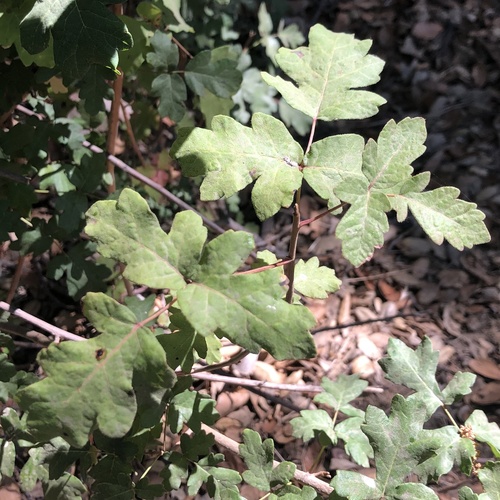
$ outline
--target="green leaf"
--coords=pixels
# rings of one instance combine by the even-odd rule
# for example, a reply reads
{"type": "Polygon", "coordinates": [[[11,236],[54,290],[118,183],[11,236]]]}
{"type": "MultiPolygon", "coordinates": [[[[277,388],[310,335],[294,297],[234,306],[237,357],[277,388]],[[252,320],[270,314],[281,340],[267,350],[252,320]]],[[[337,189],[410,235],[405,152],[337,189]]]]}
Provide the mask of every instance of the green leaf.
{"type": "Polygon", "coordinates": [[[320,25],[314,25],[309,32],[309,47],[300,47],[294,50],[281,48],[276,55],[276,62],[283,71],[296,82],[298,86],[278,76],[274,77],[267,73],[262,74],[265,81],[278,90],[291,106],[316,119],[325,120],[364,118],[372,116],[378,112],[378,107],[387,101],[375,93],[362,90],[351,90],[371,85],[379,81],[379,76],[384,64],[382,60],[367,53],[371,46],[371,40],[358,41],[352,35],[332,32],[320,25]]]}
{"type": "MultiPolygon", "coordinates": [[[[158,110],[161,117],[168,117],[177,122],[181,121],[185,113],[185,102],[187,98],[186,86],[180,75],[169,73],[162,73],[153,80],[151,86],[152,95],[160,98],[158,110]]],[[[177,46],[172,43],[170,37],[161,31],[156,31],[151,40],[151,45],[154,51],[147,53],[147,60],[150,65],[158,71],[172,71],[176,70],[179,62],[179,55],[177,46]]]]}
{"type": "Polygon", "coordinates": [[[362,183],[363,187],[367,184],[362,171],[364,141],[361,136],[353,134],[347,134],[328,137],[312,144],[310,151],[304,159],[305,167],[303,171],[304,179],[319,196],[327,201],[330,209],[339,204],[339,200],[335,193],[339,184],[343,181],[362,183]]]}
{"type": "Polygon", "coordinates": [[[481,410],[474,410],[473,412],[466,421],[464,425],[472,427],[476,441],[487,443],[496,457],[500,459],[500,429],[497,423],[488,421],[486,414],[481,410]]]}
{"type": "Polygon", "coordinates": [[[16,451],[14,442],[6,439],[0,439],[0,480],[4,477],[13,477],[14,475],[15,463],[16,451]]]}
{"type": "Polygon", "coordinates": [[[177,46],[173,44],[170,37],[161,31],[157,30],[151,39],[150,43],[153,51],[148,53],[146,57],[148,63],[156,70],[176,70],[179,62],[179,52],[177,46]]]}
{"type": "Polygon", "coordinates": [[[173,32],[179,33],[180,32],[194,32],[193,28],[187,24],[182,16],[180,11],[181,7],[181,0],[162,0],[159,4],[164,13],[167,11],[171,14],[176,23],[174,23],[169,19],[166,20],[168,25],[168,29],[173,32]]]}
{"type": "MultiPolygon", "coordinates": [[[[358,197],[352,204],[337,226],[336,235],[342,242],[342,254],[355,266],[360,266],[373,255],[374,248],[381,248],[384,242],[383,234],[389,230],[389,225],[387,217],[385,213],[390,210],[390,204],[385,194],[373,193],[368,192],[368,194],[358,197]]],[[[354,183],[352,185],[353,192],[359,192],[360,187],[362,191],[366,186],[360,186],[354,183]]]]}
{"type": "Polygon", "coordinates": [[[327,298],[329,293],[335,292],[340,288],[341,282],[336,276],[334,270],[327,267],[319,265],[319,258],[313,257],[306,262],[301,259],[297,262],[295,269],[295,276],[294,287],[298,292],[307,297],[316,298],[327,298]]]}
{"type": "Polygon", "coordinates": [[[270,35],[272,33],[273,25],[272,19],[266,8],[266,3],[262,2],[259,7],[258,14],[258,31],[260,36],[263,37],[270,35]]]}
{"type": "Polygon", "coordinates": [[[411,397],[405,399],[400,395],[396,395],[393,399],[389,417],[379,408],[369,406],[366,411],[366,424],[362,425],[362,430],[368,437],[374,452],[377,475],[376,481],[383,495],[391,494],[392,490],[402,483],[408,474],[413,471],[417,461],[410,453],[408,449],[422,429],[426,416],[426,409],[419,398],[411,397]]]}
{"type": "Polygon", "coordinates": [[[494,462],[488,462],[479,470],[478,475],[479,479],[483,485],[485,492],[479,496],[479,500],[500,500],[500,461],[494,462]]]}
{"type": "Polygon", "coordinates": [[[242,74],[237,68],[237,60],[230,55],[227,47],[218,47],[217,49],[204,51],[197,54],[186,66],[184,75],[187,85],[198,95],[203,96],[206,90],[219,97],[224,98],[229,98],[237,92],[240,86],[242,79],[242,74]]]}
{"type": "Polygon", "coordinates": [[[176,434],[180,432],[185,423],[196,433],[201,432],[201,422],[211,426],[217,419],[219,415],[215,409],[215,401],[207,396],[189,389],[175,395],[171,400],[168,410],[168,422],[172,431],[176,434]]]}
{"type": "Polygon", "coordinates": [[[71,248],[69,251],[59,255],[50,260],[47,267],[47,276],[58,281],[65,275],[68,294],[76,300],[80,300],[87,292],[105,291],[107,287],[106,279],[110,277],[110,271],[106,266],[97,263],[92,259],[88,259],[95,251],[95,245],[91,242],[80,242],[71,248]]]}
{"type": "Polygon", "coordinates": [[[272,439],[266,439],[263,443],[259,434],[251,429],[245,429],[243,432],[243,444],[240,444],[239,449],[240,454],[248,468],[242,475],[245,482],[256,488],[264,491],[268,491],[278,485],[286,484],[293,478],[296,468],[295,464],[288,462],[282,462],[276,467],[273,466],[274,446],[272,439]]]}
{"type": "Polygon", "coordinates": [[[185,113],[185,107],[184,102],[187,98],[186,87],[181,77],[176,74],[162,74],[155,78],[152,83],[151,90],[152,95],[160,98],[158,109],[161,117],[168,117],[177,122],[181,121],[185,113]]]}
{"type": "Polygon", "coordinates": [[[284,24],[284,20],[281,20],[278,26],[277,35],[280,40],[284,46],[293,49],[306,41],[302,32],[297,24],[290,24],[285,27],[284,24]]]}
{"type": "Polygon", "coordinates": [[[383,492],[379,488],[376,481],[373,479],[357,472],[342,470],[338,470],[330,485],[334,487],[334,498],[354,500],[370,500],[383,498],[383,492]]]}
{"type": "Polygon", "coordinates": [[[125,276],[133,282],[147,285],[153,288],[178,290],[186,285],[182,272],[187,270],[186,265],[199,258],[207,230],[203,228],[201,219],[192,212],[184,212],[175,217],[170,235],[165,234],[154,215],[143,198],[131,190],[125,188],[117,201],[113,200],[100,201],[92,206],[87,213],[87,225],[85,229],[87,234],[98,241],[98,250],[104,257],[115,258],[127,265],[125,276]]]}
{"type": "Polygon", "coordinates": [[[293,428],[293,434],[295,437],[299,437],[306,441],[319,436],[322,432],[333,446],[337,443],[337,435],[334,429],[334,424],[331,417],[326,411],[319,409],[315,410],[300,410],[300,417],[297,417],[291,420],[291,424],[293,428]]]}
{"type": "Polygon", "coordinates": [[[113,89],[108,85],[107,80],[112,80],[115,78],[115,74],[108,68],[93,64],[88,69],[88,70],[80,82],[80,90],[79,95],[81,99],[85,101],[85,109],[89,114],[94,115],[102,111],[105,111],[104,99],[109,99],[110,101],[113,97],[113,89]]]}
{"type": "Polygon", "coordinates": [[[252,128],[245,127],[229,117],[217,116],[212,120],[212,130],[205,130],[197,128],[193,130],[181,130],[178,137],[171,150],[171,154],[180,162],[184,174],[190,177],[205,175],[201,188],[201,199],[206,200],[214,200],[224,197],[229,197],[256,180],[252,193],[252,201],[258,216],[262,220],[271,217],[282,207],[292,204],[294,193],[301,186],[302,175],[297,166],[301,163],[303,153],[299,144],[295,142],[283,124],[271,116],[257,113],[252,117],[252,128]]]}
{"type": "Polygon", "coordinates": [[[484,213],[478,210],[476,204],[457,199],[460,192],[457,188],[447,186],[426,192],[409,192],[398,194],[396,200],[390,200],[399,209],[398,218],[401,211],[400,205],[406,205],[432,241],[437,244],[442,244],[445,239],[454,247],[460,250],[471,247],[475,245],[489,242],[491,238],[487,228],[483,221],[485,217],[484,213]]]}
{"type": "Polygon", "coordinates": [[[361,425],[364,421],[364,418],[357,417],[353,417],[345,420],[336,425],[335,428],[336,435],[345,443],[345,451],[351,456],[355,462],[364,467],[369,467],[369,459],[374,457],[372,448],[366,435],[361,431],[361,425]]]}
{"type": "Polygon", "coordinates": [[[317,492],[313,488],[309,486],[305,486],[301,489],[291,484],[288,484],[277,490],[276,493],[271,493],[269,496],[269,500],[275,500],[279,499],[290,500],[321,500],[321,498],[317,492]]]}
{"type": "Polygon", "coordinates": [[[191,436],[184,434],[181,437],[181,448],[184,456],[190,460],[196,461],[199,457],[208,455],[211,447],[213,446],[215,442],[213,434],[206,434],[202,429],[201,431],[197,431],[195,435],[191,436]]]}
{"type": "MultiPolygon", "coordinates": [[[[422,399],[426,404],[429,417],[440,406],[447,401],[445,396],[437,384],[435,376],[438,362],[438,352],[433,350],[430,339],[425,337],[415,351],[406,346],[402,341],[390,338],[387,350],[388,356],[379,361],[382,368],[386,373],[386,378],[397,384],[401,384],[413,389],[422,395],[422,399]]],[[[455,386],[453,380],[449,383],[454,386],[453,400],[459,394],[464,395],[469,393],[476,377],[472,374],[461,374],[459,371],[456,375],[462,384],[455,386]],[[464,377],[461,375],[469,375],[464,377]]]]}
{"type": "Polygon", "coordinates": [[[283,290],[280,284],[281,271],[277,268],[254,274],[234,274],[249,256],[255,246],[250,233],[229,231],[204,245],[207,233],[199,216],[189,211],[178,213],[174,219],[170,233],[166,235],[161,229],[156,218],[142,198],[131,190],[124,190],[117,201],[110,200],[97,202],[87,213],[88,221],[86,232],[98,241],[98,249],[104,256],[117,259],[127,265],[124,275],[132,281],[155,288],[168,288],[176,292],[179,307],[191,326],[201,335],[208,336],[214,333],[228,338],[255,353],[264,348],[278,359],[294,359],[315,356],[315,346],[308,330],[314,325],[314,319],[308,309],[301,305],[291,305],[282,299],[283,290]]]}
{"type": "Polygon", "coordinates": [[[203,483],[206,484],[208,493],[210,497],[216,500],[241,500],[237,486],[241,481],[241,477],[237,471],[216,466],[223,460],[223,455],[211,455],[199,461],[195,465],[195,470],[188,480],[188,494],[193,495],[197,493],[203,483]]]}
{"type": "Polygon", "coordinates": [[[413,444],[409,448],[411,454],[417,458],[418,464],[415,471],[421,482],[426,483],[430,481],[437,481],[441,475],[446,474],[451,471],[455,464],[461,465],[465,463],[469,464],[469,469],[471,468],[475,450],[473,443],[470,439],[461,438],[454,426],[448,426],[437,429],[429,430],[425,430],[420,433],[413,444]]]}
{"type": "Polygon", "coordinates": [[[50,0],[41,0],[36,2],[32,9],[21,23],[21,43],[32,54],[40,52],[48,46],[51,34],[54,41],[54,56],[57,66],[61,68],[65,82],[83,78],[93,65],[98,65],[116,70],[118,62],[118,51],[132,47],[133,41],[124,23],[115,16],[99,0],[61,0],[55,3],[50,0]]]}
{"type": "Polygon", "coordinates": [[[358,375],[347,375],[341,374],[333,381],[323,376],[321,384],[325,392],[317,394],[314,398],[314,402],[322,403],[330,406],[333,410],[342,412],[350,416],[363,416],[363,412],[353,407],[349,403],[360,395],[368,385],[368,381],[360,380],[358,375]]]}
{"type": "Polygon", "coordinates": [[[138,410],[138,400],[141,400],[141,411],[149,410],[160,415],[163,409],[162,398],[174,381],[174,374],[167,366],[164,352],[154,336],[148,329],[137,324],[135,316],[129,309],[103,294],[88,293],[84,302],[84,312],[96,329],[105,332],[99,336],[82,342],[64,342],[60,344],[53,344],[47,349],[40,352],[38,360],[47,376],[45,379],[19,391],[18,396],[21,407],[29,409],[28,420],[31,431],[41,440],[61,436],[76,447],[84,446],[91,431],[96,427],[106,436],[118,438],[124,436],[130,429],[138,410]]]}
{"type": "Polygon", "coordinates": [[[425,121],[420,118],[406,118],[397,124],[391,119],[382,130],[377,141],[369,140],[364,149],[362,161],[362,176],[344,174],[345,178],[334,189],[335,195],[343,201],[352,204],[337,227],[336,235],[342,240],[343,253],[354,265],[358,266],[371,257],[374,249],[383,245],[383,235],[390,228],[386,214],[392,207],[389,197],[399,193],[403,184],[411,178],[412,168],[410,164],[424,152],[425,148],[422,144],[426,137],[425,121]]]}
{"type": "Polygon", "coordinates": [[[211,129],[211,124],[214,117],[218,115],[222,115],[229,116],[231,110],[234,106],[232,99],[219,97],[206,90],[202,96],[200,96],[200,110],[203,114],[205,119],[206,127],[211,129]]]}

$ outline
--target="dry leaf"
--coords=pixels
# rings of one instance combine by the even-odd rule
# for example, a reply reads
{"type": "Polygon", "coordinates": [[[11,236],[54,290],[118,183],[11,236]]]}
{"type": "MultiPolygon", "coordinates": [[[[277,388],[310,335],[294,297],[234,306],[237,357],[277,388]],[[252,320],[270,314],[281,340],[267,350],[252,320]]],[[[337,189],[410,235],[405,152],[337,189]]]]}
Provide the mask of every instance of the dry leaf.
{"type": "Polygon", "coordinates": [[[477,359],[472,359],[469,363],[469,367],[475,372],[483,377],[495,380],[500,380],[500,367],[497,363],[490,359],[475,358],[477,359]]]}

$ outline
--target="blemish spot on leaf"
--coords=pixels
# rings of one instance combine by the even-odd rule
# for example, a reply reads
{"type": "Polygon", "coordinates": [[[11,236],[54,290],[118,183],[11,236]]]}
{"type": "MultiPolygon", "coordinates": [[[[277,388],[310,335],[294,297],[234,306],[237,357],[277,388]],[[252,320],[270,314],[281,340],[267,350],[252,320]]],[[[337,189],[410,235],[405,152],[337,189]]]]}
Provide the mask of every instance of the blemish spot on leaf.
{"type": "Polygon", "coordinates": [[[95,351],[95,356],[97,361],[100,361],[106,358],[107,354],[106,350],[101,348],[100,348],[95,351]]]}

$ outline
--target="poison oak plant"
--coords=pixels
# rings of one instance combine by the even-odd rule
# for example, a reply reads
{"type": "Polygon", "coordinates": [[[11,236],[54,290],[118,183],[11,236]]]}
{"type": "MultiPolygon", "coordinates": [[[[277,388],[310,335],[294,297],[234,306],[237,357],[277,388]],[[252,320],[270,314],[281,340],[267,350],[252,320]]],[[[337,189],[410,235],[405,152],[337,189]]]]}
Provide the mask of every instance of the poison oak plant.
{"type": "MultiPolygon", "coordinates": [[[[395,396],[389,415],[371,405],[364,413],[350,404],[367,385],[351,375],[321,382],[325,391],[314,398],[327,409],[303,410],[292,422],[294,435],[305,440],[317,438],[324,448],[343,442],[347,453],[361,466],[375,465],[375,480],[351,471],[337,471],[330,484],[298,469],[292,462],[274,463],[274,442],[246,429],[240,445],[210,428],[218,419],[214,400],[192,388],[192,365],[201,358],[211,365],[220,361],[221,338],[226,337],[243,349],[240,355],[265,349],[278,359],[314,358],[316,351],[310,332],[315,320],[300,297],[325,298],[340,286],[333,270],[320,265],[317,258],[297,260],[297,239],[302,227],[312,221],[300,219],[299,201],[304,182],[325,202],[324,216],[343,213],[337,229],[344,256],[357,266],[370,258],[388,228],[387,212],[394,210],[401,222],[410,212],[436,244],[446,240],[459,250],[490,240],[477,206],[458,199],[458,189],[447,187],[425,192],[430,174],[413,175],[411,163],[423,153],[426,134],[424,119],[414,118],[388,122],[375,142],[354,134],[338,135],[315,141],[316,122],[374,116],[385,99],[364,88],[377,82],[384,62],[367,52],[372,42],[332,32],[317,24],[309,31],[309,46],[279,50],[274,58],[284,77],[264,73],[261,78],[282,95],[288,105],[309,117],[311,125],[306,150],[294,140],[283,122],[262,112],[253,114],[250,128],[226,115],[214,115],[208,128],[181,128],[170,151],[187,177],[203,177],[200,190],[203,201],[229,197],[251,184],[254,209],[262,221],[286,207],[294,207],[288,259],[279,260],[270,250],[255,252],[254,236],[246,232],[228,230],[210,240],[203,218],[193,210],[177,212],[167,234],[141,195],[127,188],[89,206],[89,198],[105,185],[115,186],[112,169],[104,175],[102,150],[83,142],[83,124],[54,117],[54,108],[40,99],[30,101],[39,114],[0,135],[3,175],[15,200],[1,199],[8,217],[1,231],[19,233],[21,253],[44,252],[56,237],[75,244],[62,261],[52,260],[54,278],[65,273],[76,298],[83,296],[83,312],[99,334],[88,340],[60,331],[55,334],[71,340],[50,345],[37,355],[42,377],[16,370],[11,358],[14,346],[10,335],[0,334],[0,400],[13,402],[1,415],[0,475],[13,478],[18,463],[24,463],[18,477],[23,491],[31,491],[40,480],[46,498],[79,498],[90,492],[95,499],[168,497],[168,492],[183,487],[193,496],[202,489],[215,499],[240,499],[239,485],[244,482],[264,492],[269,499],[319,499],[438,498],[428,485],[455,467],[467,473],[477,473],[485,491],[480,496],[462,487],[461,500],[499,498],[500,463],[492,460],[479,469],[477,444],[484,441],[497,459],[500,453],[500,429],[476,410],[460,428],[445,407],[469,392],[475,376],[458,372],[443,390],[436,383],[437,355],[426,338],[414,352],[399,341],[391,341],[381,365],[388,378],[415,391],[410,397],[395,396]],[[35,221],[26,230],[20,217],[27,216],[36,193],[20,182],[23,175],[38,174],[58,195],[54,222],[35,221]],[[130,292],[136,284],[151,291],[142,299],[131,293],[122,301],[112,287],[106,290],[88,257],[97,251],[107,261],[119,263],[130,292]],[[68,147],[68,163],[46,162],[39,153],[48,137],[68,147]],[[240,454],[248,468],[242,473],[220,466],[224,454],[212,452],[214,443],[240,454]],[[451,425],[430,431],[422,427],[439,408],[449,416],[451,425]],[[82,212],[86,211],[85,233],[94,243],[75,241],[83,227],[82,212]],[[164,307],[154,309],[156,291],[161,291],[164,307]],[[28,160],[15,171],[17,157],[28,160]],[[23,203],[16,199],[27,192],[31,197],[23,203]],[[411,473],[419,482],[407,481],[411,473]]],[[[119,50],[132,49],[122,65],[149,83],[152,94],[159,99],[159,114],[179,120],[184,119],[188,92],[202,99],[210,94],[226,100],[240,89],[239,52],[225,46],[197,53],[182,69],[177,46],[162,29],[166,25],[189,33],[178,2],[141,2],[138,9],[142,21],[114,16],[101,0],[71,0],[55,3],[45,1],[5,7],[0,23],[23,20],[19,28],[3,34],[2,45],[12,49],[6,64],[17,70],[18,61],[52,67],[37,74],[37,81],[60,74],[65,84],[79,89],[88,113],[99,113],[110,90],[105,82],[118,74],[119,50]]],[[[268,44],[272,25],[260,8],[261,34],[268,44]]],[[[24,91],[37,86],[32,75],[24,91]]],[[[115,107],[121,89],[115,85],[115,107]]]]}

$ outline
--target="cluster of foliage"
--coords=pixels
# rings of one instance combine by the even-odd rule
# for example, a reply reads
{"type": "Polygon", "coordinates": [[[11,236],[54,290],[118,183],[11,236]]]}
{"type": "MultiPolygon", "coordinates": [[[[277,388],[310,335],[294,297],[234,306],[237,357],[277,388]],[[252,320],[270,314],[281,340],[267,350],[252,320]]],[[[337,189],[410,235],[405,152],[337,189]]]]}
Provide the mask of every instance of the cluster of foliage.
{"type": "MultiPolygon", "coordinates": [[[[446,240],[458,250],[490,240],[477,206],[458,199],[458,190],[449,186],[426,192],[429,173],[413,174],[412,162],[424,152],[425,124],[420,117],[388,122],[375,142],[350,133],[313,141],[317,122],[372,117],[386,100],[364,88],[377,82],[384,62],[368,53],[371,43],[315,25],[309,30],[308,45],[296,26],[274,23],[264,3],[258,6],[252,1],[157,0],[140,2],[135,12],[122,13],[121,1],[89,0],[8,1],[0,7],[0,187],[0,239],[22,255],[49,256],[46,278],[66,283],[67,295],[82,302],[85,315],[99,334],[87,339],[54,343],[39,352],[37,359],[43,378],[15,368],[12,356],[16,348],[10,335],[0,333],[0,399],[7,405],[1,416],[0,477],[14,477],[17,458],[28,454],[18,478],[23,491],[31,491],[40,480],[46,498],[79,498],[90,490],[95,498],[155,498],[186,484],[190,496],[203,488],[214,498],[241,498],[237,486],[243,481],[277,498],[317,499],[321,493],[310,486],[296,487],[296,466],[289,462],[273,464],[273,441],[246,430],[239,451],[249,469],[242,474],[220,466],[224,455],[211,452],[215,438],[202,427],[216,423],[215,401],[192,389],[190,372],[196,359],[217,364],[223,336],[253,354],[265,349],[279,360],[315,357],[315,347],[310,332],[315,320],[300,298],[323,298],[340,287],[333,270],[319,265],[318,259],[295,260],[297,236],[303,224],[298,207],[304,181],[327,206],[323,216],[346,209],[336,230],[345,257],[356,266],[365,262],[382,243],[391,209],[404,221],[410,212],[436,244],[446,240]],[[131,103],[133,137],[144,141],[159,124],[176,122],[176,140],[170,150],[186,177],[204,177],[199,188],[202,201],[229,198],[251,184],[251,200],[261,221],[291,205],[295,206],[289,259],[280,260],[270,250],[255,252],[255,240],[249,232],[228,230],[211,240],[200,216],[193,209],[176,213],[166,234],[144,197],[128,188],[128,180],[106,167],[106,155],[88,144],[105,145],[102,127],[107,103],[120,107],[123,92],[109,81],[122,81],[124,98],[131,103]],[[259,39],[239,43],[247,12],[254,9],[259,39]],[[133,283],[151,291],[140,297],[124,293],[133,283]],[[290,134],[291,127],[299,134],[309,134],[306,150],[290,134]],[[166,450],[166,432],[178,435],[178,447],[166,450]],[[18,114],[21,102],[32,110],[30,117],[18,114]],[[154,308],[157,290],[162,291],[163,308],[154,308]],[[164,482],[149,482],[153,467],[164,482]],[[259,72],[252,55],[266,71],[259,72]],[[193,126],[203,120],[206,129],[193,126]],[[283,286],[283,268],[289,284],[283,286]]],[[[346,452],[361,466],[374,462],[378,474],[374,480],[353,472],[338,471],[329,486],[331,498],[438,498],[427,485],[456,466],[468,474],[477,470],[476,441],[486,442],[498,458],[500,430],[481,412],[474,412],[460,431],[456,424],[430,431],[422,428],[435,411],[469,392],[475,377],[460,373],[441,391],[435,379],[437,356],[426,339],[415,352],[396,340],[390,343],[388,357],[380,362],[389,379],[416,391],[410,397],[395,396],[389,416],[371,405],[365,413],[350,404],[367,385],[353,376],[323,381],[324,392],[314,399],[331,410],[305,410],[292,422],[296,438],[318,438],[325,447],[344,441],[346,452]],[[406,482],[412,472],[420,482],[406,482]]],[[[480,496],[463,487],[461,499],[492,498],[500,481],[499,462],[489,462],[477,473],[486,491],[480,496]]],[[[159,198],[148,200],[160,215],[159,198]]],[[[156,170],[145,164],[141,170],[153,176],[156,170]]]]}

